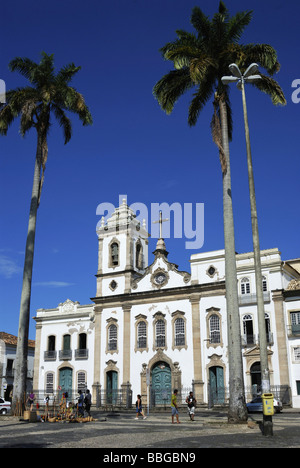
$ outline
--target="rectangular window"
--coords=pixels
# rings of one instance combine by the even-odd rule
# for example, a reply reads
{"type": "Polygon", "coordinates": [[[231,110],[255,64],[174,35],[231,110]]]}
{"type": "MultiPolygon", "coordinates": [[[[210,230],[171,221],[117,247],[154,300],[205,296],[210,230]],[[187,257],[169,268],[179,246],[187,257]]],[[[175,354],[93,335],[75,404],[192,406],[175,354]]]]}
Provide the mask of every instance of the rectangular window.
{"type": "Polygon", "coordinates": [[[300,363],[300,347],[295,347],[293,348],[294,356],[294,361],[300,363]]]}
{"type": "Polygon", "coordinates": [[[296,311],[298,312],[291,312],[291,324],[294,325],[300,325],[300,311],[296,311]]]}
{"type": "Polygon", "coordinates": [[[54,378],[54,374],[52,373],[47,373],[46,378],[46,393],[49,394],[53,394],[54,378]]]}

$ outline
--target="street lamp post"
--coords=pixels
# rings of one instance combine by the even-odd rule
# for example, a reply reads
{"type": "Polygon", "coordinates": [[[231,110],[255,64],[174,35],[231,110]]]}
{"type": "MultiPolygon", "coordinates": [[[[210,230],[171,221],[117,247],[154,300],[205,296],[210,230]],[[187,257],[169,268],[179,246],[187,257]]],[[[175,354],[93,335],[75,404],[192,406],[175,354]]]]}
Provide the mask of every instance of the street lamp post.
{"type": "MultiPolygon", "coordinates": [[[[224,76],[222,79],[223,84],[227,84],[237,82],[237,86],[242,92],[243,111],[244,117],[245,131],[247,154],[247,159],[249,186],[252,228],[255,274],[256,285],[257,303],[258,324],[259,332],[260,358],[262,386],[262,393],[270,393],[270,379],[268,361],[267,336],[266,330],[264,304],[261,266],[261,262],[259,238],[256,202],[254,181],[250,141],[249,126],[248,121],[246,100],[245,91],[245,82],[254,82],[261,79],[261,75],[255,74],[258,70],[258,65],[253,62],[247,69],[243,75],[236,64],[231,64],[229,68],[233,76],[224,76]]],[[[264,420],[265,425],[267,427],[269,422],[264,420]]],[[[272,432],[270,427],[270,433],[272,432]]]]}

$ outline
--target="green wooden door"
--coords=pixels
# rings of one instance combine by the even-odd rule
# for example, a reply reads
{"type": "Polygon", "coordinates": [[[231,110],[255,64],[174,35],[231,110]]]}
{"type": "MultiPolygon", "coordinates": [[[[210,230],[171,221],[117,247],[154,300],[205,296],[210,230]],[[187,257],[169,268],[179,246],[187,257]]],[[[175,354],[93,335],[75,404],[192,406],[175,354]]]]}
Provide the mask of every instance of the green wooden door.
{"type": "Polygon", "coordinates": [[[169,404],[171,400],[172,389],[171,386],[171,370],[168,364],[164,362],[160,362],[155,365],[152,371],[152,391],[154,394],[155,404],[169,404]]]}
{"type": "Polygon", "coordinates": [[[59,386],[61,387],[60,394],[61,395],[66,392],[68,392],[69,398],[71,397],[72,393],[72,382],[73,374],[72,369],[68,368],[61,368],[59,372],[59,386]]]}
{"type": "Polygon", "coordinates": [[[216,404],[223,404],[225,401],[224,375],[223,368],[218,366],[214,366],[209,369],[210,383],[211,398],[213,399],[213,403],[216,404]]]}
{"type": "Polygon", "coordinates": [[[107,388],[106,386],[107,392],[107,396],[106,394],[107,399],[107,403],[115,405],[117,403],[118,393],[118,373],[115,371],[111,371],[107,372],[107,388]]]}

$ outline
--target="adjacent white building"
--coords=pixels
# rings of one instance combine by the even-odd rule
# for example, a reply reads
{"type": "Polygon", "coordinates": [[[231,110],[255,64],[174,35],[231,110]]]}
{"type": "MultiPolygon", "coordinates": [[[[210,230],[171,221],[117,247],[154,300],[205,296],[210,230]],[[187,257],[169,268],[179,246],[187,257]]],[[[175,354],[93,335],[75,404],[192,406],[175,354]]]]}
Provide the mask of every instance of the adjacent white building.
{"type": "MultiPolygon", "coordinates": [[[[102,223],[97,232],[99,241],[96,295],[88,305],[81,305],[68,299],[53,309],[38,309],[36,316],[36,348],[34,372],[34,389],[49,393],[90,388],[94,402],[119,396],[124,400],[133,392],[133,400],[139,392],[146,403],[148,396],[147,390],[150,383],[152,403],[159,404],[169,403],[171,389],[193,389],[199,403],[206,403],[211,399],[222,403],[226,398],[229,376],[228,369],[227,326],[225,290],[225,265],[224,250],[194,254],[190,258],[191,272],[179,271],[177,265],[168,261],[168,253],[163,239],[159,239],[150,264],[148,262],[148,233],[125,202],[113,213],[106,224],[102,223]]],[[[283,261],[277,248],[262,251],[261,255],[270,376],[271,384],[285,399],[300,408],[300,260],[283,261]]],[[[260,360],[253,252],[236,255],[237,264],[244,377],[246,390],[260,391],[260,360]]]]}
{"type": "MultiPolygon", "coordinates": [[[[12,397],[15,370],[15,366],[17,343],[17,336],[4,332],[0,332],[0,397],[7,401],[11,401],[12,397]]],[[[33,385],[33,372],[34,362],[35,342],[32,340],[28,340],[27,367],[27,373],[26,388],[29,393],[32,389],[33,385]]]]}

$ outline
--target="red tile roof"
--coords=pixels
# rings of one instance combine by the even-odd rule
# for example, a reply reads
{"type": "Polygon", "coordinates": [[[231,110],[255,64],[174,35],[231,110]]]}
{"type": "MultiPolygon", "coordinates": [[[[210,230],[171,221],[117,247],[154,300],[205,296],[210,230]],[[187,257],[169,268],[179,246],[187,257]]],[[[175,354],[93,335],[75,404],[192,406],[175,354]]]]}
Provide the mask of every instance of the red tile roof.
{"type": "MultiPolygon", "coordinates": [[[[3,340],[6,344],[13,345],[17,346],[17,336],[12,335],[5,332],[0,332],[0,340],[3,340]]],[[[28,340],[28,347],[33,348],[35,348],[35,341],[33,340],[28,340]]]]}

